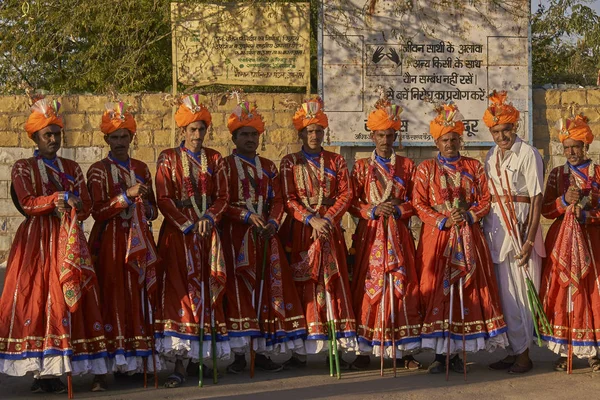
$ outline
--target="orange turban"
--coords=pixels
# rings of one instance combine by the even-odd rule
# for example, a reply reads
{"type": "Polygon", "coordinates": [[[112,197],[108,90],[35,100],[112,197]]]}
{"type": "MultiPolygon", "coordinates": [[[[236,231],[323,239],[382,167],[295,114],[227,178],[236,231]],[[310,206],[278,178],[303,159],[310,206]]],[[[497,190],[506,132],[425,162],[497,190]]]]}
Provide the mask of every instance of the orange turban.
{"type": "Polygon", "coordinates": [[[436,108],[438,115],[430,123],[430,133],[433,137],[434,141],[447,133],[454,132],[462,136],[465,128],[462,121],[463,117],[454,103],[448,103],[436,108]]]}
{"type": "Polygon", "coordinates": [[[62,128],[64,127],[63,118],[57,114],[61,104],[56,100],[51,102],[44,98],[43,98],[36,101],[31,108],[31,113],[25,124],[25,129],[30,139],[31,139],[34,133],[50,125],[56,125],[62,128]]]}
{"type": "Polygon", "coordinates": [[[196,94],[184,97],[182,103],[177,111],[175,115],[175,121],[178,127],[185,127],[194,122],[199,121],[203,121],[207,127],[211,124],[212,118],[210,113],[206,107],[199,103],[199,96],[196,94]]]}
{"type": "Polygon", "coordinates": [[[484,113],[483,120],[486,125],[490,128],[502,124],[515,124],[518,122],[520,115],[519,111],[510,103],[505,105],[507,95],[506,91],[498,92],[494,91],[489,97],[491,104],[484,113]]]}
{"type": "Polygon", "coordinates": [[[381,99],[375,104],[376,109],[369,114],[367,122],[367,128],[372,131],[385,130],[392,128],[395,132],[399,130],[401,126],[400,114],[402,113],[403,109],[399,106],[391,103],[386,99],[381,99]]]}
{"type": "Polygon", "coordinates": [[[130,113],[125,110],[125,106],[123,102],[116,103],[106,103],[106,111],[104,112],[100,126],[100,129],[106,136],[117,130],[123,128],[128,130],[132,134],[136,134],[136,123],[134,118],[131,113],[130,113]]]}
{"type": "Polygon", "coordinates": [[[591,144],[594,139],[594,136],[588,124],[589,119],[582,114],[578,114],[578,115],[560,122],[561,127],[561,131],[559,134],[559,139],[562,144],[567,139],[571,139],[581,141],[587,144],[591,144]]]}
{"type": "Polygon", "coordinates": [[[241,101],[238,105],[228,119],[227,127],[231,133],[240,128],[245,127],[251,127],[257,130],[259,134],[263,133],[265,129],[264,122],[261,115],[257,112],[255,104],[251,110],[249,102],[245,101],[241,101]]]}
{"type": "Polygon", "coordinates": [[[324,128],[328,128],[328,120],[327,116],[323,111],[323,103],[320,97],[305,101],[295,114],[293,118],[293,123],[296,130],[300,131],[308,126],[312,124],[317,124],[324,128]]]}

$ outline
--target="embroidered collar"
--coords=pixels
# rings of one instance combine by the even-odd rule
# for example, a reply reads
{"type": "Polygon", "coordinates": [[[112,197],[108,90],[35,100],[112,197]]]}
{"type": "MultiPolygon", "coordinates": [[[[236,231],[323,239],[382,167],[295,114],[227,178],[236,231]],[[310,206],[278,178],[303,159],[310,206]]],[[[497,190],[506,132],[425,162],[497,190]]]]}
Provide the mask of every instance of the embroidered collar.
{"type": "Polygon", "coordinates": [[[323,151],[322,149],[321,152],[315,154],[311,154],[305,151],[303,146],[301,150],[301,151],[306,158],[314,159],[318,159],[323,151]]]}
{"type": "Polygon", "coordinates": [[[460,152],[457,156],[453,157],[444,157],[440,154],[442,153],[438,153],[438,159],[441,164],[445,164],[454,163],[458,161],[461,157],[460,152]]]}
{"type": "Polygon", "coordinates": [[[121,161],[113,157],[112,152],[109,152],[108,157],[109,160],[114,163],[124,168],[129,169],[130,167],[130,159],[128,156],[127,160],[123,161],[121,161]]]}
{"type": "Polygon", "coordinates": [[[259,155],[257,152],[254,157],[250,158],[240,154],[234,149],[232,153],[237,157],[255,166],[256,166],[255,161],[255,157],[259,155]]]}

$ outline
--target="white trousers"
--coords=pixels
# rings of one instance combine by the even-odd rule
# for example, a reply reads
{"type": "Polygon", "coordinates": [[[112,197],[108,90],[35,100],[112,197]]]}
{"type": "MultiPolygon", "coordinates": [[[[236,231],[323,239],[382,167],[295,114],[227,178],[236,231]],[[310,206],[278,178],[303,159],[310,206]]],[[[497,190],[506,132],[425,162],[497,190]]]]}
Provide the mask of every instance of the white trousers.
{"type": "MultiPolygon", "coordinates": [[[[494,264],[495,268],[500,297],[501,304],[505,321],[507,326],[507,333],[509,344],[507,350],[509,355],[519,355],[529,348],[533,340],[534,332],[533,320],[529,306],[527,294],[527,287],[523,268],[518,266],[518,262],[514,258],[514,252],[510,252],[504,261],[498,264],[494,264]]],[[[540,286],[542,261],[540,256],[532,249],[528,270],[538,293],[540,286]]]]}

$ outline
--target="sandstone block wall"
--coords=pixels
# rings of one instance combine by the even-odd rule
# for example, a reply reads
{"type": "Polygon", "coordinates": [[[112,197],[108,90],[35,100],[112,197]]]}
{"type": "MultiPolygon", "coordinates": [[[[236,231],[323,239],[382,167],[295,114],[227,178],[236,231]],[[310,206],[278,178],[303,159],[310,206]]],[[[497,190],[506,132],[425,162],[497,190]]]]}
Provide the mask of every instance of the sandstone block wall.
{"type": "MultiPolygon", "coordinates": [[[[10,172],[15,160],[32,156],[34,144],[24,131],[23,126],[29,113],[29,108],[25,96],[0,96],[0,263],[6,260],[15,231],[23,218],[14,207],[10,198],[10,172]]],[[[573,90],[550,90],[536,89],[533,93],[533,142],[544,158],[547,173],[554,167],[565,162],[553,123],[560,118],[560,109],[575,101],[589,118],[593,133],[600,136],[600,88],[573,90]]],[[[92,163],[106,156],[108,149],[98,128],[107,98],[103,96],[81,95],[59,97],[62,104],[61,111],[65,118],[65,135],[63,142],[62,156],[74,159],[79,163],[85,173],[92,163]]],[[[165,94],[133,94],[121,98],[132,106],[138,126],[137,137],[132,147],[132,156],[148,163],[153,176],[156,170],[156,159],[162,149],[174,146],[182,139],[179,132],[172,133],[173,122],[173,110],[165,101],[165,94]]],[[[290,121],[295,111],[284,105],[291,101],[299,103],[304,96],[297,94],[248,94],[248,100],[255,101],[266,122],[265,151],[259,150],[262,155],[278,163],[285,154],[299,150],[300,143],[290,121]]],[[[234,103],[220,104],[220,95],[202,96],[201,101],[211,109],[213,117],[212,138],[207,139],[206,145],[216,149],[223,154],[229,154],[233,147],[226,124],[234,103]]],[[[433,147],[407,147],[398,152],[418,162],[434,156],[437,150],[433,147]]],[[[367,147],[349,148],[331,147],[333,151],[340,152],[347,158],[350,168],[355,159],[367,156],[372,149],[367,147]]],[[[462,153],[482,160],[488,149],[482,148],[468,148],[462,153]]],[[[595,162],[600,162],[600,140],[592,144],[589,153],[595,162]]],[[[353,229],[352,218],[346,217],[343,223],[349,232],[353,229]]],[[[154,225],[154,230],[157,234],[161,221],[161,217],[154,225]]],[[[86,223],[86,231],[90,229],[93,222],[90,217],[86,223]]]]}

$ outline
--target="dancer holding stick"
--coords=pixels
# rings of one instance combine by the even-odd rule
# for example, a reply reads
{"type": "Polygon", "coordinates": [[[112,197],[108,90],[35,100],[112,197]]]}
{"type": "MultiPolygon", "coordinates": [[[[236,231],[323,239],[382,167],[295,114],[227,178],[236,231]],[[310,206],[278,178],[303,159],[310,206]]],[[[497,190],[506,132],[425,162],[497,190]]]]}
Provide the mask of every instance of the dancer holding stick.
{"type": "Polygon", "coordinates": [[[546,248],[550,255],[545,262],[541,294],[543,308],[549,318],[549,325],[555,329],[550,330],[544,325],[540,324],[541,335],[548,348],[559,356],[554,366],[555,370],[572,373],[573,357],[587,359],[592,372],[600,372],[600,360],[596,351],[600,346],[600,312],[595,305],[600,302],[600,271],[598,267],[600,260],[600,205],[600,167],[587,155],[587,151],[594,138],[586,117],[581,114],[576,114],[574,108],[570,108],[566,117],[559,122],[559,139],[562,145],[566,163],[553,169],[549,175],[543,201],[542,213],[545,218],[554,219],[546,237],[546,248]]]}
{"type": "MultiPolygon", "coordinates": [[[[165,150],[158,156],[156,182],[157,204],[164,217],[158,240],[159,255],[165,268],[160,278],[162,283],[158,298],[164,299],[158,305],[156,312],[156,348],[160,356],[175,363],[174,370],[165,383],[165,387],[176,388],[185,382],[186,374],[195,376],[199,372],[200,336],[200,314],[210,309],[211,317],[211,337],[216,341],[211,347],[211,356],[226,359],[231,356],[223,308],[223,299],[227,277],[221,239],[216,229],[229,200],[229,186],[223,158],[218,152],[203,146],[204,140],[212,120],[210,112],[201,104],[199,94],[177,98],[178,108],[174,119],[184,140],[175,148],[165,150]],[[201,281],[209,293],[201,311],[201,281]],[[183,363],[185,359],[190,359],[186,370],[183,363]]],[[[210,377],[210,368],[203,368],[203,373],[210,377]]]]}
{"type": "Polygon", "coordinates": [[[235,100],[235,107],[228,119],[227,125],[236,149],[224,159],[229,183],[230,200],[222,222],[223,240],[230,244],[225,251],[228,274],[231,278],[228,282],[226,294],[226,315],[231,347],[235,354],[235,359],[227,368],[228,372],[239,374],[247,367],[245,352],[250,351],[250,376],[254,377],[255,367],[268,372],[282,371],[283,366],[271,360],[270,355],[284,354],[288,351],[305,353],[303,337],[307,331],[303,310],[282,246],[276,233],[283,218],[284,210],[279,175],[275,164],[257,153],[261,138],[264,142],[266,133],[262,117],[256,106],[243,99],[243,93],[237,89],[230,93],[230,98],[235,100]]]}
{"type": "Polygon", "coordinates": [[[474,159],[462,156],[459,152],[464,125],[456,104],[448,103],[436,107],[437,116],[430,124],[430,132],[439,151],[438,157],[422,162],[417,169],[413,193],[413,205],[423,222],[417,255],[421,276],[420,287],[425,314],[421,336],[422,347],[434,350],[437,356],[428,369],[430,373],[445,373],[445,354],[449,354],[448,369],[463,374],[466,367],[458,354],[452,355],[453,350],[463,348],[463,354],[485,349],[489,351],[506,346],[506,326],[500,309],[495,278],[491,260],[479,222],[490,209],[490,196],[486,177],[481,163],[474,159]],[[456,285],[461,285],[463,293],[464,324],[456,323],[453,318],[455,309],[454,294],[456,285]],[[464,344],[452,337],[464,327],[469,327],[465,333],[464,344]]]}
{"type": "MultiPolygon", "coordinates": [[[[355,316],[352,309],[351,296],[346,258],[347,252],[340,221],[352,202],[352,192],[347,165],[342,156],[325,150],[322,146],[328,122],[321,98],[312,98],[303,102],[293,117],[293,124],[302,142],[302,150],[283,157],[280,168],[283,197],[287,216],[280,232],[285,248],[308,326],[308,333],[305,343],[306,353],[313,354],[328,350],[330,331],[335,330],[338,361],[344,370],[350,366],[342,360],[339,351],[357,351],[355,316]],[[326,291],[334,304],[333,315],[327,317],[326,291]],[[328,329],[330,318],[333,318],[334,329],[328,329]]],[[[302,367],[306,365],[304,353],[294,350],[293,357],[284,364],[290,367],[302,367]]]]}
{"type": "Polygon", "coordinates": [[[415,213],[411,203],[415,165],[411,160],[395,153],[394,146],[401,124],[400,115],[403,109],[387,100],[384,89],[380,88],[380,98],[366,121],[375,147],[370,157],[358,160],[355,164],[352,173],[352,183],[354,198],[350,211],[359,221],[350,253],[355,255],[352,284],[353,307],[358,320],[359,352],[351,367],[358,369],[366,369],[370,362],[369,354],[379,355],[382,363],[386,354],[391,355],[395,366],[397,356],[401,357],[400,368],[414,370],[421,366],[410,353],[420,350],[420,331],[422,318],[419,313],[421,305],[415,259],[414,241],[408,226],[410,219],[415,213]],[[391,321],[391,328],[384,327],[386,320],[391,321]],[[405,311],[396,317],[396,309],[405,311]]]}

